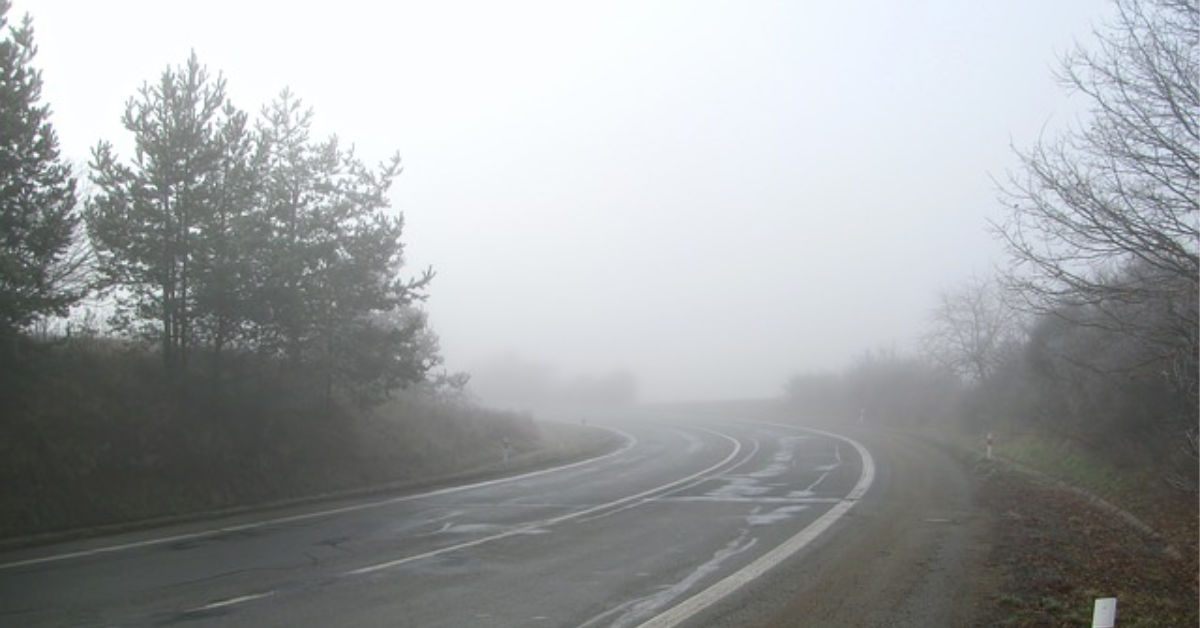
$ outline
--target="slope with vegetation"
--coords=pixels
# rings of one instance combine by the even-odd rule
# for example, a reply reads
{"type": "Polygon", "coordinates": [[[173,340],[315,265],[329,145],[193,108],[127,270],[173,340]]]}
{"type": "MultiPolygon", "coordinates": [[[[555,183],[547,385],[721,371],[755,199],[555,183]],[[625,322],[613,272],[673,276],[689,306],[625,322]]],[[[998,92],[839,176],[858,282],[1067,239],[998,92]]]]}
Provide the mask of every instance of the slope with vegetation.
{"type": "MultiPolygon", "coordinates": [[[[61,159],[48,105],[43,103],[29,17],[0,39],[0,409],[0,470],[5,498],[0,509],[0,538],[163,517],[399,483],[408,485],[457,474],[503,471],[594,451],[605,439],[538,427],[526,416],[486,411],[469,403],[462,391],[468,376],[441,371],[438,344],[419,305],[434,275],[430,269],[404,277],[403,216],[390,208],[389,189],[401,170],[398,156],[371,168],[337,140],[311,137],[311,113],[286,89],[255,118],[229,102],[223,77],[210,74],[194,54],[180,67],[169,67],[128,101],[122,121],[132,140],[133,156],[121,156],[109,141],[97,144],[88,168],[91,195],[80,195],[77,176],[61,159]],[[83,302],[107,320],[64,318],[83,302]]],[[[9,2],[0,0],[0,30],[8,27],[9,2]]]]}

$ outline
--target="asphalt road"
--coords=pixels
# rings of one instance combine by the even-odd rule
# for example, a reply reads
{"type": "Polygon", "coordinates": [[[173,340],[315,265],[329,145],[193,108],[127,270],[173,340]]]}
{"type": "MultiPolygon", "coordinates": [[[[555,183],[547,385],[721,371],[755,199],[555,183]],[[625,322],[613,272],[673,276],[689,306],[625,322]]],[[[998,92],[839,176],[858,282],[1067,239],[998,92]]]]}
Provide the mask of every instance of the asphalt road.
{"type": "Polygon", "coordinates": [[[746,608],[764,574],[778,573],[777,563],[803,562],[803,548],[835,533],[870,486],[874,472],[870,454],[853,440],[782,425],[646,414],[591,419],[624,435],[628,442],[613,454],[563,468],[424,494],[341,502],[0,554],[0,625],[27,626],[570,626],[705,625],[714,612],[739,600],[734,610],[746,608]]]}

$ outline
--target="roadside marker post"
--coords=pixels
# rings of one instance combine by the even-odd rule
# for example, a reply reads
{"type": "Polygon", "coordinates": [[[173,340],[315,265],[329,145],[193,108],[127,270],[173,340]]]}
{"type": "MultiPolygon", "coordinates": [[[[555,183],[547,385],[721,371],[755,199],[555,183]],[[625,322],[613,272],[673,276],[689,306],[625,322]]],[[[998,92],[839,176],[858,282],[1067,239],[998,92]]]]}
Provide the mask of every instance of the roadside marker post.
{"type": "Polygon", "coordinates": [[[1112,597],[1108,598],[1099,598],[1095,599],[1092,623],[1092,628],[1115,628],[1116,622],[1117,598],[1112,597]]]}
{"type": "Polygon", "coordinates": [[[993,441],[994,443],[993,433],[988,432],[986,436],[986,459],[990,461],[993,457],[993,441]]]}

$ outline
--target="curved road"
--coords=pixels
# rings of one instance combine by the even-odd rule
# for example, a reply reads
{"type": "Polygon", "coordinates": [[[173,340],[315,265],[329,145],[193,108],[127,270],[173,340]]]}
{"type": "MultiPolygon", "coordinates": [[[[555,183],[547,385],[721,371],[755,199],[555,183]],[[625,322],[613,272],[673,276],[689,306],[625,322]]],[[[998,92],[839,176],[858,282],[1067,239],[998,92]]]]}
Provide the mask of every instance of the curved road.
{"type": "Polygon", "coordinates": [[[875,467],[867,450],[851,439],[789,426],[738,421],[680,420],[658,413],[630,413],[592,421],[625,435],[626,445],[609,455],[557,469],[417,495],[343,502],[8,553],[0,557],[0,625],[200,626],[669,626],[697,622],[718,605],[745,594],[757,578],[823,534],[869,490],[875,467]]]}

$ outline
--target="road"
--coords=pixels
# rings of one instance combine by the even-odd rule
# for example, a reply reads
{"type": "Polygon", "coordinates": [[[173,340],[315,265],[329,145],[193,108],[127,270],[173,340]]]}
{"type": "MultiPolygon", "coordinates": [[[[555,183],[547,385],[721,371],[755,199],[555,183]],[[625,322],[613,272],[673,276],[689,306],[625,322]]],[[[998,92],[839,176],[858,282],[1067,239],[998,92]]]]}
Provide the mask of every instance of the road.
{"type": "MultiPolygon", "coordinates": [[[[599,421],[627,438],[623,447],[606,456],[557,469],[423,494],[335,503],[8,553],[0,557],[0,625],[193,626],[631,626],[787,624],[796,613],[817,613],[833,626],[848,610],[823,601],[824,571],[844,590],[831,593],[844,604],[856,586],[870,580],[871,563],[853,565],[854,579],[845,564],[872,558],[852,547],[879,548],[868,537],[882,533],[854,521],[860,499],[871,512],[887,514],[888,499],[874,487],[873,447],[891,451],[891,439],[874,436],[866,449],[856,440],[785,425],[732,420],[694,419],[644,413],[599,421]]],[[[910,541],[905,560],[931,562],[910,541]]],[[[892,560],[890,577],[905,573],[906,562],[892,560]]],[[[920,620],[944,616],[935,608],[920,611],[920,620]]],[[[894,478],[883,478],[888,492],[906,484],[894,478]]],[[[910,533],[896,532],[891,540],[903,547],[910,533]]],[[[926,597],[937,598],[946,591],[932,588],[926,597]]]]}

